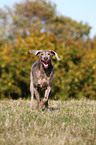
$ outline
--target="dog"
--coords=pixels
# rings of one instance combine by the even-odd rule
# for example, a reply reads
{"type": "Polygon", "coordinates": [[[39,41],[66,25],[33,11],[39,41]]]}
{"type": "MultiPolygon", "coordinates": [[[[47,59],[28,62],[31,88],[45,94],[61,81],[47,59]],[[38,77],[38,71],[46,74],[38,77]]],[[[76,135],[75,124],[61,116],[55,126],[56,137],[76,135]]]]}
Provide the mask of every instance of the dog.
{"type": "Polygon", "coordinates": [[[39,60],[38,60],[32,65],[31,70],[31,79],[30,86],[31,98],[31,102],[30,107],[33,108],[33,102],[34,92],[36,97],[37,103],[37,107],[42,108],[44,107],[48,109],[48,99],[52,86],[53,78],[54,68],[51,62],[52,62],[52,58],[54,54],[55,55],[57,59],[57,60],[61,60],[60,59],[55,51],[51,50],[29,50],[29,52],[35,55],[39,56],[39,60]],[[41,101],[41,98],[40,100],[42,92],[44,92],[44,97],[41,101]]]}

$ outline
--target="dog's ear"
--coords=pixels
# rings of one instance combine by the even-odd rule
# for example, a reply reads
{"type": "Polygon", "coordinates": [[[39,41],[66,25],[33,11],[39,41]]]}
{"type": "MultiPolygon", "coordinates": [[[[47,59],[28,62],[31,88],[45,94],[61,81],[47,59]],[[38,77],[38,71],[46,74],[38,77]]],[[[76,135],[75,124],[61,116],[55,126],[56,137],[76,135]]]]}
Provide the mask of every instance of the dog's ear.
{"type": "Polygon", "coordinates": [[[58,56],[56,52],[52,50],[50,50],[51,54],[56,56],[57,60],[61,60],[58,56]]]}
{"type": "Polygon", "coordinates": [[[29,53],[31,53],[35,55],[39,55],[40,54],[42,50],[29,50],[29,53]]]}

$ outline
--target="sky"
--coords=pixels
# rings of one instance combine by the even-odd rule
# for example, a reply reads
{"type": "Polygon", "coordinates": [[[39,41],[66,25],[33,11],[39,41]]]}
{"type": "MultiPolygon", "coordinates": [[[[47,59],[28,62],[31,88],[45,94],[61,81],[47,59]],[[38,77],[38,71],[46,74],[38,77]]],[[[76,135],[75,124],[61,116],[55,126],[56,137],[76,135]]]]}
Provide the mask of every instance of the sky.
{"type": "MultiPolygon", "coordinates": [[[[96,0],[50,0],[52,2],[53,5],[55,2],[56,6],[57,13],[67,17],[73,18],[72,19],[77,21],[78,22],[82,21],[84,23],[82,24],[88,23],[92,28],[90,33],[90,37],[93,38],[94,36],[95,34],[96,36],[96,0]]],[[[6,5],[10,7],[12,7],[14,3],[18,3],[23,1],[25,0],[0,0],[0,8],[3,8],[5,4],[6,5]]],[[[48,1],[50,1],[48,0],[46,0],[48,1]]]]}

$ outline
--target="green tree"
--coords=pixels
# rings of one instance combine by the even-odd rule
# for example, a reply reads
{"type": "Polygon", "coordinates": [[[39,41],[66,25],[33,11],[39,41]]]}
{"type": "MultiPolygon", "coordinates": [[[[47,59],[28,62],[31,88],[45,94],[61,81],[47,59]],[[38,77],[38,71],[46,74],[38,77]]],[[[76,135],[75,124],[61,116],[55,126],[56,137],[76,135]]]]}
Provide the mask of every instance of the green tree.
{"type": "Polygon", "coordinates": [[[46,0],[33,0],[35,1],[29,0],[24,0],[26,1],[19,4],[15,4],[14,7],[14,9],[9,9],[7,6],[8,15],[7,15],[11,22],[8,26],[9,28],[9,30],[7,30],[10,38],[14,38],[14,35],[19,34],[23,36],[21,37],[25,37],[25,35],[29,35],[30,30],[40,30],[41,34],[43,32],[51,33],[55,33],[56,38],[65,40],[63,41],[70,40],[74,40],[76,41],[80,39],[88,39],[91,27],[86,23],[84,24],[81,22],[77,22],[71,19],[72,18],[65,17],[60,15],[60,17],[56,12],[56,5],[51,3],[50,1],[46,2],[46,0]]]}

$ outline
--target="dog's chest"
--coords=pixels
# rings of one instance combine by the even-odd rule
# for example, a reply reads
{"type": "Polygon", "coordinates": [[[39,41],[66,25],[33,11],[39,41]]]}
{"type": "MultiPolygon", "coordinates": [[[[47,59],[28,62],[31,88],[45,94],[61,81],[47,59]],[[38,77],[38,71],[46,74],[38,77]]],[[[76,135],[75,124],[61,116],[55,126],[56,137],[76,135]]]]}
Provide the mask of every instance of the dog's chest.
{"type": "Polygon", "coordinates": [[[35,72],[34,79],[34,84],[38,87],[42,87],[40,88],[48,87],[46,86],[50,85],[51,77],[51,75],[50,72],[48,76],[47,77],[46,73],[39,70],[35,72]]]}

